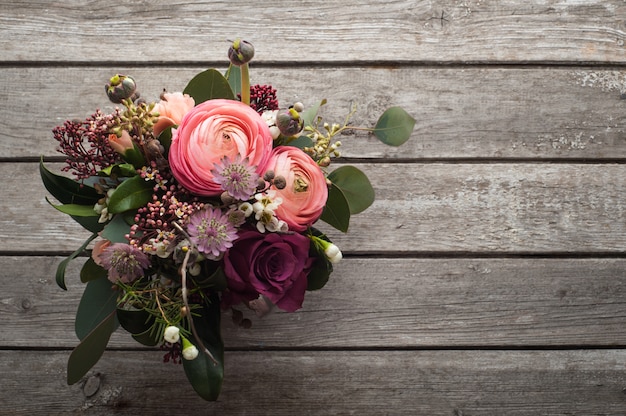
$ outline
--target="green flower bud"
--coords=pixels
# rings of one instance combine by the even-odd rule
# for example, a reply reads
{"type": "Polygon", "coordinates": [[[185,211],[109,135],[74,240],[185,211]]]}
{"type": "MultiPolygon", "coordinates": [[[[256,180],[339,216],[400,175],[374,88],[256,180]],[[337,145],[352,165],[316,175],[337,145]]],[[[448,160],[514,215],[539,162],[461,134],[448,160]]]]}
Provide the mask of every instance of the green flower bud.
{"type": "Polygon", "coordinates": [[[230,61],[233,65],[240,66],[247,63],[253,59],[254,53],[254,48],[252,44],[246,41],[238,39],[233,42],[228,51],[228,56],[230,61]]]}
{"type": "Polygon", "coordinates": [[[136,93],[136,83],[132,77],[119,74],[115,74],[105,86],[105,90],[110,101],[117,104],[121,103],[124,99],[132,98],[136,93]]]}
{"type": "Polygon", "coordinates": [[[303,128],[304,122],[297,111],[292,108],[285,112],[279,113],[276,116],[276,125],[282,134],[286,136],[293,136],[301,132],[303,128]]]}

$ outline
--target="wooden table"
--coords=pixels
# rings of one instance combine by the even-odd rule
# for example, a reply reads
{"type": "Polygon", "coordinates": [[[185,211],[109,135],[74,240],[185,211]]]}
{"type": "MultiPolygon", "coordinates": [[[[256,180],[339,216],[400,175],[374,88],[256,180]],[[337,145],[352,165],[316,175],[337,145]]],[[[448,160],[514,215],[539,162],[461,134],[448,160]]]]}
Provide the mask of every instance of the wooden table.
{"type": "Polygon", "coordinates": [[[390,415],[626,415],[626,45],[626,1],[590,0],[301,1],[246,2],[88,1],[41,2],[22,0],[0,3],[0,176],[3,180],[0,202],[0,308],[3,332],[0,342],[0,414],[130,414],[300,415],[327,414],[390,415]],[[226,373],[222,395],[216,404],[197,399],[179,366],[161,363],[161,352],[142,348],[119,330],[104,357],[83,381],[70,387],[65,384],[65,364],[76,341],[72,323],[82,289],[77,274],[83,258],[72,265],[66,293],[54,284],[55,265],[86,238],[84,231],[48,206],[36,168],[41,154],[55,170],[62,166],[50,130],[68,118],[84,118],[96,108],[113,109],[102,92],[105,81],[117,71],[135,76],[145,97],[155,100],[161,90],[180,91],[193,74],[212,66],[225,70],[227,39],[250,39],[258,53],[251,70],[253,83],[270,83],[278,89],[281,102],[330,100],[326,114],[341,122],[353,102],[359,104],[354,124],[369,125],[388,105],[402,105],[418,120],[412,139],[401,148],[387,148],[365,133],[343,138],[345,160],[366,171],[377,192],[377,203],[353,221],[348,235],[330,234],[346,255],[324,290],[308,294],[303,310],[293,314],[275,313],[246,330],[237,328],[225,317],[226,373]]]}

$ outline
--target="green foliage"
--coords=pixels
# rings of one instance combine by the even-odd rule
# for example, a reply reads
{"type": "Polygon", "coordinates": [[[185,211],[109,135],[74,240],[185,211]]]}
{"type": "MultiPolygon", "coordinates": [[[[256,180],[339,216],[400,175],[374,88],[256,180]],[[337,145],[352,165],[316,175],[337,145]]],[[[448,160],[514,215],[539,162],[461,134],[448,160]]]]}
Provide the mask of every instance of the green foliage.
{"type": "Polygon", "coordinates": [[[108,273],[105,269],[95,263],[95,262],[90,256],[83,265],[80,272],[80,276],[81,282],[86,283],[96,279],[104,277],[106,278],[108,273]]]}
{"type": "Polygon", "coordinates": [[[241,94],[241,85],[242,87],[241,78],[241,70],[239,66],[233,65],[231,63],[225,75],[225,77],[228,81],[230,87],[235,97],[239,94],[241,94]]]}
{"type": "Polygon", "coordinates": [[[155,321],[155,317],[145,310],[141,309],[133,310],[118,308],[117,311],[117,317],[121,327],[133,335],[140,335],[151,329],[155,321]]]}
{"type": "Polygon", "coordinates": [[[61,261],[57,267],[55,278],[57,285],[64,290],[67,290],[65,279],[66,269],[69,263],[75,258],[82,253],[92,240],[94,240],[97,236],[97,234],[93,234],[75,251],[72,254],[62,261],[61,261]]]}
{"type": "Polygon", "coordinates": [[[44,164],[42,158],[39,165],[40,176],[45,187],[57,200],[63,204],[67,204],[94,205],[102,196],[94,188],[77,182],[62,176],[54,174],[47,169],[44,164]]]}
{"type": "Polygon", "coordinates": [[[183,365],[186,376],[197,394],[204,399],[210,401],[216,401],[220,393],[224,371],[224,348],[221,336],[220,321],[220,313],[219,298],[216,292],[213,292],[202,309],[199,315],[193,317],[195,326],[202,341],[217,361],[215,364],[203,351],[193,338],[189,340],[197,346],[200,351],[199,355],[193,360],[183,360],[183,365]]]}
{"type": "Polygon", "coordinates": [[[339,230],[339,231],[346,232],[348,231],[350,216],[350,208],[347,199],[338,187],[334,184],[332,184],[329,189],[328,198],[320,219],[339,230]]]}
{"type": "Polygon", "coordinates": [[[102,238],[106,239],[114,243],[127,243],[128,241],[124,236],[130,232],[130,226],[124,217],[124,215],[116,215],[110,222],[106,224],[101,234],[102,238]]]}
{"type": "Polygon", "coordinates": [[[196,105],[211,99],[236,99],[228,80],[218,71],[214,69],[210,69],[196,75],[188,84],[182,93],[189,95],[194,98],[196,105]]]}
{"type": "Polygon", "coordinates": [[[406,142],[410,137],[414,127],[415,121],[405,110],[400,107],[391,107],[384,112],[380,117],[373,130],[373,132],[380,141],[388,145],[395,146],[399,146],[406,142]]]}
{"type": "Polygon", "coordinates": [[[72,352],[68,361],[67,374],[67,383],[70,385],[77,383],[98,361],[104,352],[111,335],[116,330],[116,320],[115,313],[111,312],[88,334],[84,337],[80,343],[72,352]]]}
{"type": "Polygon", "coordinates": [[[52,206],[59,211],[72,216],[83,217],[99,217],[99,214],[96,213],[94,209],[94,205],[65,204],[61,205],[55,205],[46,197],[46,201],[52,206]]]}
{"type": "Polygon", "coordinates": [[[120,213],[142,207],[151,200],[153,192],[153,187],[152,182],[146,180],[140,176],[134,176],[134,177],[127,179],[118,186],[111,195],[108,202],[108,211],[113,214],[120,213]]]}
{"type": "Polygon", "coordinates": [[[347,232],[351,215],[360,213],[369,207],[375,201],[375,195],[374,190],[366,175],[354,166],[341,166],[328,175],[328,179],[333,183],[329,190],[329,194],[321,219],[342,232],[347,232]]]}
{"type": "Polygon", "coordinates": [[[311,228],[310,231],[312,243],[310,247],[310,255],[316,259],[307,278],[308,283],[307,288],[309,291],[322,289],[328,281],[333,270],[332,264],[328,261],[324,252],[324,249],[321,245],[317,243],[316,239],[319,239],[330,242],[330,241],[325,235],[315,228],[311,228]]]}
{"type": "MultiPolygon", "coordinates": [[[[115,290],[112,283],[105,277],[100,277],[88,282],[83,293],[76,315],[75,324],[75,330],[78,338],[82,340],[90,333],[105,319],[111,314],[111,312],[116,310],[119,291],[115,290]]],[[[114,325],[117,326],[117,320],[114,325]]]]}
{"type": "Polygon", "coordinates": [[[360,170],[353,166],[341,166],[329,174],[328,178],[341,192],[345,198],[349,206],[350,214],[357,214],[368,208],[375,201],[375,192],[367,176],[360,170]]]}
{"type": "Polygon", "coordinates": [[[106,167],[98,173],[100,176],[117,177],[132,177],[137,175],[136,169],[134,165],[126,162],[122,164],[117,164],[106,167]]]}

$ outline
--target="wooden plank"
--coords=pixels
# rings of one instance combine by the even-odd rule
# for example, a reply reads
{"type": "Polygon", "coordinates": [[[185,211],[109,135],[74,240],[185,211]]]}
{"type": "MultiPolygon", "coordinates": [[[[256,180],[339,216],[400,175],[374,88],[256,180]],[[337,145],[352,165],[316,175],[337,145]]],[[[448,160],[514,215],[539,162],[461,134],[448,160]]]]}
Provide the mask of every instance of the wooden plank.
{"type": "MultiPolygon", "coordinates": [[[[254,67],[252,71],[252,82],[273,84],[278,90],[280,103],[285,106],[299,100],[310,106],[325,97],[330,101],[323,113],[329,122],[343,122],[353,103],[358,105],[353,125],[371,127],[386,107],[401,105],[418,120],[412,139],[400,148],[387,147],[362,131],[342,138],[344,156],[362,158],[509,158],[520,159],[581,158],[624,159],[626,155],[626,100],[620,100],[620,93],[626,93],[626,71],[600,70],[589,68],[436,68],[414,67],[384,68],[377,67],[287,68],[254,67]]],[[[7,97],[3,120],[0,124],[0,153],[4,158],[19,157],[60,156],[50,130],[67,119],[84,118],[99,108],[110,112],[114,108],[105,97],[102,86],[111,75],[117,72],[134,75],[147,100],[157,100],[161,90],[180,91],[202,67],[114,68],[84,67],[58,68],[36,67],[32,68],[5,68],[0,79],[0,89],[7,97]]]]}
{"type": "MultiPolygon", "coordinates": [[[[626,164],[448,164],[444,163],[410,164],[381,164],[354,164],[367,173],[377,193],[377,201],[368,210],[352,219],[349,233],[345,235],[320,223],[320,228],[326,231],[345,252],[419,253],[442,252],[512,253],[597,252],[623,253],[626,246],[626,226],[623,221],[626,186],[626,164]]],[[[4,251],[32,253],[54,250],[75,250],[89,235],[66,216],[49,207],[45,199],[46,193],[41,184],[36,163],[2,163],[0,167],[0,176],[20,178],[7,184],[0,202],[0,211],[4,213],[0,221],[0,246],[4,251]]],[[[50,169],[60,171],[59,165],[51,164],[50,169]]]]}
{"type": "MultiPolygon", "coordinates": [[[[232,323],[230,312],[224,313],[223,332],[227,348],[400,348],[582,346],[626,346],[626,259],[374,259],[346,258],[336,268],[331,280],[323,290],[307,293],[303,309],[293,314],[278,311],[260,320],[240,307],[253,322],[251,330],[240,329],[232,323]]],[[[60,257],[0,257],[0,268],[11,281],[0,295],[0,307],[4,330],[11,334],[0,341],[0,347],[73,347],[77,344],[73,322],[83,288],[78,278],[79,268],[84,260],[75,260],[67,274],[68,291],[64,292],[54,283],[54,272],[60,257]]],[[[140,348],[125,331],[120,330],[113,337],[109,347],[140,348]]]]}
{"type": "Polygon", "coordinates": [[[219,402],[207,403],[195,396],[180,367],[161,363],[146,352],[106,351],[101,361],[83,382],[68,387],[65,383],[66,352],[0,351],[0,366],[4,379],[0,400],[4,409],[16,415],[84,414],[97,415],[176,414],[183,406],[187,414],[228,415],[268,414],[275,415],[314,414],[457,415],[615,415],[622,414],[626,404],[624,389],[625,350],[589,350],[585,351],[414,351],[286,352],[232,352],[226,354],[227,370],[219,402]]]}
{"type": "Polygon", "coordinates": [[[626,59],[626,29],[622,18],[626,13],[626,5],[620,0],[555,1],[475,0],[448,0],[437,3],[404,0],[353,2],[334,0],[321,3],[281,0],[259,5],[242,0],[210,3],[120,0],[112,7],[77,1],[41,4],[32,0],[0,4],[0,45],[4,62],[108,62],[115,61],[138,62],[196,62],[223,59],[229,38],[244,37],[256,45],[259,61],[283,62],[304,61],[316,63],[344,61],[439,62],[586,62],[624,63],[626,59]]]}

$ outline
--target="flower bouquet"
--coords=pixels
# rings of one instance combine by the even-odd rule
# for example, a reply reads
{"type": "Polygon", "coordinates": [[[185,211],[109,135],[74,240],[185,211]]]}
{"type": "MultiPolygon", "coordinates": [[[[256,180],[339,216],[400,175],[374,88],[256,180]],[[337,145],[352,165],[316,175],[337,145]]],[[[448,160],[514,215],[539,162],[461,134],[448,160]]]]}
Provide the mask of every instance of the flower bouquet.
{"type": "MultiPolygon", "coordinates": [[[[263,316],[275,307],[291,313],[301,308],[306,291],[323,288],[342,253],[315,225],[319,219],[346,233],[351,216],[364,210],[374,202],[374,191],[365,173],[347,164],[330,171],[331,159],[340,155],[337,136],[355,126],[325,123],[317,114],[324,101],[306,107],[300,103],[280,108],[275,89],[268,85],[250,85],[248,64],[255,51],[250,43],[236,39],[229,48],[230,66],[224,75],[213,68],[196,75],[182,92],[163,92],[158,103],[143,100],[132,77],[117,74],[104,86],[110,100],[118,105],[110,115],[98,110],[83,121],[67,121],[52,131],[66,160],[64,170],[75,178],[53,173],[40,161],[40,173],[46,189],[57,200],[48,202],[92,234],[77,250],[59,264],[55,279],[64,290],[67,264],[88,249],[91,253],[79,273],[86,286],[76,314],[75,329],[80,342],[68,358],[67,384],[79,382],[103,354],[112,333],[121,325],[139,343],[164,349],[165,361],[181,362],[191,385],[202,398],[215,401],[220,393],[224,364],[224,347],[220,331],[221,313],[228,310],[236,324],[248,328],[252,321],[243,312],[263,316]]],[[[387,109],[370,131],[384,143],[399,146],[410,137],[415,121],[400,107],[387,109]]]]}

